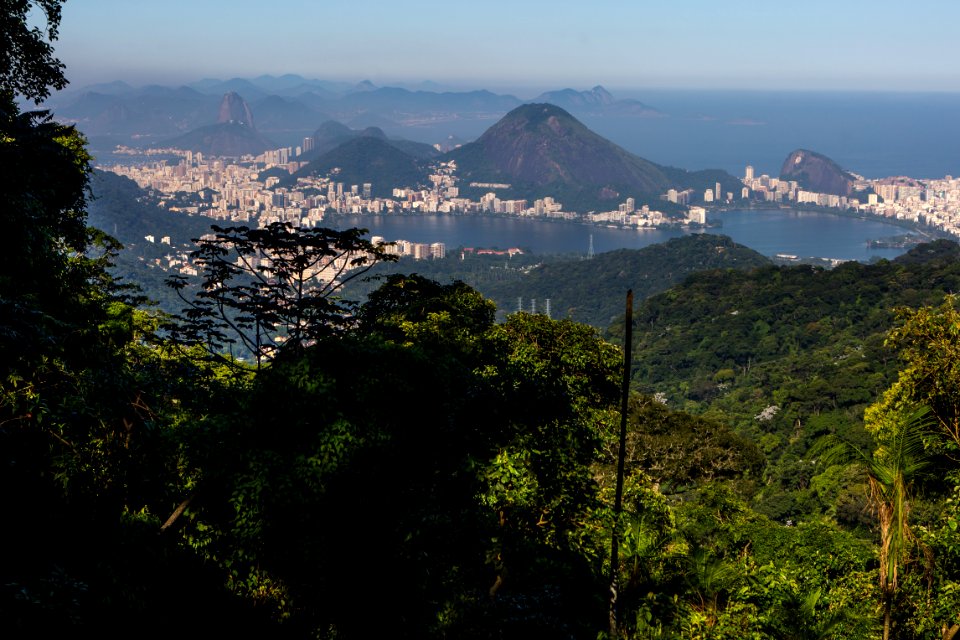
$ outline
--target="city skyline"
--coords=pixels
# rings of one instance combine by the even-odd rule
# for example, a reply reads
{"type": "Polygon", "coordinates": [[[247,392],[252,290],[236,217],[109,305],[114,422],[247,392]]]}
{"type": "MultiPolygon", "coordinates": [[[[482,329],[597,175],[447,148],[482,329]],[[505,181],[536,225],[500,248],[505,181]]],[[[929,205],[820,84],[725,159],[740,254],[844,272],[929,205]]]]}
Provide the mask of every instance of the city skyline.
{"type": "Polygon", "coordinates": [[[191,82],[205,77],[222,78],[295,73],[308,78],[414,85],[429,81],[451,88],[485,88],[523,93],[565,86],[587,87],[597,84],[622,89],[650,87],[714,89],[960,91],[960,70],[953,63],[959,50],[951,28],[960,18],[960,4],[918,0],[908,5],[888,0],[867,3],[818,0],[779,6],[750,2],[711,3],[706,1],[617,3],[607,0],[592,3],[488,1],[482,5],[416,1],[400,3],[331,1],[323,4],[281,0],[265,5],[249,1],[134,3],[123,0],[78,0],[65,3],[59,40],[53,45],[74,87],[120,79],[134,84],[191,82]]]}

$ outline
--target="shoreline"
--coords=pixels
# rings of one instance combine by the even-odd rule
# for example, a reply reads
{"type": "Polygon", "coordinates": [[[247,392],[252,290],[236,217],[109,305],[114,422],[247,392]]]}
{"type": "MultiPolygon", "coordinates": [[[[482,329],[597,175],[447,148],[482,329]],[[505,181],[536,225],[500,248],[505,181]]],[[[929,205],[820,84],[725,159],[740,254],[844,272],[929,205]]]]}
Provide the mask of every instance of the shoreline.
{"type": "Polygon", "coordinates": [[[757,211],[811,213],[826,214],[844,218],[887,224],[915,232],[930,241],[938,239],[960,240],[950,234],[919,223],[906,220],[869,215],[851,211],[819,206],[792,206],[775,203],[758,203],[741,206],[716,206],[707,208],[708,215],[715,214],[720,216],[720,220],[701,225],[697,224],[663,224],[656,226],[639,226],[592,222],[583,219],[579,213],[577,218],[571,219],[541,216],[529,216],[484,212],[408,212],[384,214],[380,213],[331,213],[326,215],[324,220],[333,220],[373,218],[391,219],[406,218],[470,218],[516,220],[545,223],[578,225],[599,228],[612,228],[625,231],[643,232],[666,231],[689,231],[693,233],[702,232],[707,229],[722,229],[722,216],[726,213],[757,211]]]}
{"type": "Polygon", "coordinates": [[[960,239],[950,234],[917,222],[912,221],[865,214],[848,210],[810,205],[795,205],[791,206],[774,203],[763,203],[763,205],[746,206],[714,207],[708,209],[708,214],[715,213],[721,215],[728,212],[749,211],[790,211],[800,213],[817,213],[833,215],[840,217],[887,224],[916,232],[929,240],[945,239],[960,243],[960,239]]]}

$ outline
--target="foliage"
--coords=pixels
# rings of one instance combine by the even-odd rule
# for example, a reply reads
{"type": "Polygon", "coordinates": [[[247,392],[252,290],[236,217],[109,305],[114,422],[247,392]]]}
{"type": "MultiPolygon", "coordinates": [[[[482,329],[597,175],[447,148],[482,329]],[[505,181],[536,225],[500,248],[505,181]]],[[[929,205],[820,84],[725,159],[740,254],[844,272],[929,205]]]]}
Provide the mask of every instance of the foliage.
{"type": "MultiPolygon", "coordinates": [[[[360,276],[377,261],[390,259],[382,246],[375,246],[362,237],[366,230],[354,229],[339,231],[323,228],[296,228],[288,223],[275,222],[263,228],[213,226],[213,237],[201,238],[190,258],[202,272],[202,280],[192,299],[180,295],[188,307],[176,317],[170,333],[182,344],[202,346],[218,357],[225,349],[237,343],[255,358],[257,366],[284,351],[298,352],[311,343],[344,327],[352,309],[334,296],[346,281],[360,276]]],[[[182,294],[190,282],[183,276],[171,276],[169,285],[182,294]]]]}
{"type": "MultiPolygon", "coordinates": [[[[955,547],[956,527],[955,501],[957,488],[956,452],[958,448],[955,346],[957,315],[953,296],[949,296],[940,306],[898,310],[899,324],[889,332],[887,344],[897,349],[904,365],[897,379],[875,404],[866,409],[866,426],[878,439],[880,447],[875,455],[887,460],[898,461],[891,453],[899,450],[905,437],[912,438],[913,458],[932,470],[922,485],[926,492],[925,500],[913,500],[914,526],[902,533],[886,524],[884,519],[898,522],[901,509],[890,509],[886,519],[881,512],[881,551],[885,552],[889,541],[896,543],[899,538],[915,539],[921,552],[911,557],[901,553],[905,560],[914,560],[916,569],[905,563],[903,577],[897,582],[896,566],[888,567],[890,588],[901,587],[897,598],[889,597],[889,625],[899,634],[918,638],[935,631],[946,638],[960,630],[960,619],[956,617],[957,583],[960,574],[955,547]],[[911,412],[919,403],[928,413],[924,432],[903,427],[912,424],[911,412]]],[[[898,487],[888,479],[881,487],[898,487]]],[[[892,553],[899,551],[897,544],[890,544],[892,553]]]]}
{"type": "Polygon", "coordinates": [[[880,530],[880,587],[890,597],[898,587],[901,566],[905,563],[915,542],[915,537],[909,524],[912,496],[912,487],[918,476],[929,464],[929,457],[926,453],[925,442],[926,431],[929,427],[927,411],[922,409],[899,425],[895,432],[882,442],[880,448],[870,456],[836,439],[825,439],[824,443],[833,444],[823,452],[824,461],[827,465],[839,462],[854,462],[864,467],[869,480],[871,500],[876,511],[880,530]]]}
{"type": "Polygon", "coordinates": [[[68,84],[63,74],[64,65],[54,57],[51,42],[58,38],[63,0],[3,0],[0,27],[0,97],[5,109],[19,96],[40,104],[49,94],[51,89],[62,89],[68,84]],[[41,12],[46,22],[45,29],[28,27],[28,19],[34,6],[41,12]]]}
{"type": "Polygon", "coordinates": [[[875,434],[863,429],[863,411],[896,379],[898,363],[884,343],[895,320],[891,309],[906,305],[939,304],[948,292],[960,285],[958,246],[947,241],[918,246],[899,260],[868,265],[848,263],[829,271],[807,267],[769,267],[750,272],[703,272],[689,277],[682,285],[645,301],[636,312],[634,386],[643,393],[660,393],[670,407],[730,425],[734,433],[759,445],[767,460],[763,484],[758,484],[751,504],[772,518],[797,521],[828,513],[856,526],[869,526],[860,511],[867,498],[855,481],[829,487],[815,477],[825,470],[812,464],[808,450],[819,437],[832,433],[867,451],[873,447],[875,434]]]}
{"type": "Polygon", "coordinates": [[[494,326],[492,305],[463,284],[440,285],[415,276],[389,279],[357,313],[357,326],[339,335],[328,335],[260,370],[238,407],[209,415],[197,427],[189,465],[203,470],[181,534],[185,541],[225,572],[234,591],[269,611],[297,634],[331,629],[342,637],[387,633],[400,637],[518,635],[525,632],[581,634],[602,617],[601,591],[591,568],[600,562],[599,538],[582,530],[582,522],[598,505],[590,468],[605,407],[615,401],[618,354],[588,327],[521,314],[494,326]],[[367,614],[372,605],[382,613],[375,620],[367,614]]]}
{"type": "Polygon", "coordinates": [[[665,493],[677,492],[700,483],[723,479],[760,477],[765,463],[763,455],[754,443],[735,434],[725,424],[679,412],[672,412],[663,405],[649,400],[642,401],[636,397],[631,400],[629,418],[629,464],[641,469],[652,479],[659,483],[665,493]]]}
{"type": "Polygon", "coordinates": [[[378,334],[390,340],[403,344],[418,344],[424,347],[428,345],[459,351],[466,350],[494,324],[495,305],[459,280],[445,286],[416,274],[410,275],[396,274],[388,277],[380,287],[371,293],[358,312],[357,317],[361,331],[378,334]]]}
{"type": "Polygon", "coordinates": [[[913,405],[922,404],[929,406],[946,446],[953,452],[960,450],[960,330],[960,318],[955,297],[951,295],[937,308],[924,307],[916,310],[901,308],[897,310],[899,325],[888,334],[887,344],[898,351],[905,366],[899,373],[898,378],[883,395],[882,400],[868,410],[867,419],[874,431],[882,436],[889,432],[891,425],[896,426],[897,417],[913,405]]]}

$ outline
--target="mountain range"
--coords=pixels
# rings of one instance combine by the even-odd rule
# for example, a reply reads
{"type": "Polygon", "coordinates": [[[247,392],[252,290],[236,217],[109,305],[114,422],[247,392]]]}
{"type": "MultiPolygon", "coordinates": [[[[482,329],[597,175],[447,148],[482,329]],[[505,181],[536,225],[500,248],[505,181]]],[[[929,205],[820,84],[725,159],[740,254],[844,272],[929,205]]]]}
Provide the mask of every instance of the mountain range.
{"type": "Polygon", "coordinates": [[[391,187],[427,184],[430,163],[438,158],[456,161],[463,196],[478,198],[490,190],[484,187],[470,188],[471,183],[507,183],[511,187],[497,192],[501,199],[535,199],[551,195],[572,211],[609,210],[630,197],[641,203],[659,203],[659,196],[670,188],[694,190],[694,199],[719,184],[723,191],[739,192],[740,182],[722,170],[690,171],[661,165],[631,153],[590,130],[557,102],[587,115],[605,111],[615,114],[651,115],[656,110],[636,100],[619,100],[599,85],[585,92],[568,89],[541,94],[544,102],[524,103],[512,96],[483,91],[453,92],[377,87],[368,82],[348,86],[312,81],[293,75],[276,78],[266,75],[253,81],[238,78],[225,82],[203,81],[192,86],[173,89],[155,86],[133,89],[121,82],[99,87],[103,93],[82,91],[76,101],[56,111],[61,120],[73,113],[80,129],[129,136],[137,126],[152,126],[154,144],[226,156],[255,155],[280,146],[300,146],[305,152],[296,159],[309,163],[282,184],[306,175],[324,175],[338,168],[339,180],[356,184],[370,182],[379,196],[391,187]],[[489,118],[506,111],[473,142],[458,145],[442,156],[434,146],[398,137],[392,123],[465,118],[489,118]],[[344,118],[383,124],[352,128],[342,123],[344,118]],[[216,106],[207,92],[226,89],[216,106]],[[304,101],[267,92],[299,92],[304,101]],[[256,102],[248,103],[239,90],[256,96],[256,102]],[[309,124],[319,118],[319,126],[309,124]]]}
{"type": "Polygon", "coordinates": [[[426,126],[448,123],[457,128],[447,134],[461,136],[474,130],[476,135],[493,121],[526,102],[546,102],[562,107],[578,116],[608,115],[646,117],[659,114],[654,108],[637,101],[617,99],[600,86],[584,91],[565,89],[543,93],[531,101],[525,101],[515,96],[487,91],[444,91],[428,83],[425,88],[378,87],[367,81],[354,84],[310,79],[289,73],[283,76],[261,76],[253,79],[235,78],[226,81],[208,79],[177,87],[153,85],[138,88],[122,82],[99,84],[59,93],[48,102],[62,120],[74,123],[91,139],[109,136],[126,145],[133,139],[154,141],[175,136],[213,123],[212,113],[225,93],[237,93],[247,100],[257,115],[259,131],[285,146],[295,146],[326,120],[334,119],[354,127],[378,126],[390,134],[407,136],[426,126]]]}
{"type": "Polygon", "coordinates": [[[424,149],[415,143],[390,140],[379,129],[353,130],[337,123],[325,123],[314,134],[316,157],[285,182],[290,184],[301,176],[325,176],[334,168],[341,169],[336,179],[345,183],[371,182],[376,193],[394,186],[426,185],[430,166],[434,160],[451,160],[456,163],[462,194],[478,198],[490,190],[487,186],[471,187],[471,183],[498,183],[511,185],[496,192],[500,198],[532,199],[552,196],[564,204],[567,210],[610,209],[630,196],[641,202],[658,202],[659,196],[671,187],[681,190],[691,188],[700,194],[720,182],[724,190],[733,190],[739,186],[738,180],[725,172],[714,170],[692,172],[660,165],[630,153],[592,131],[562,108],[549,104],[526,104],[512,110],[473,142],[465,144],[443,155],[417,154],[424,149]]]}
{"type": "MultiPolygon", "coordinates": [[[[630,153],[589,129],[565,110],[552,104],[538,103],[517,106],[474,141],[458,147],[442,155],[430,145],[389,137],[376,126],[357,131],[335,121],[324,122],[311,136],[313,148],[298,158],[308,163],[279,184],[290,187],[299,177],[328,175],[336,170],[336,179],[347,184],[371,183],[376,196],[387,196],[393,187],[427,185],[431,165],[437,160],[453,160],[457,166],[463,195],[477,199],[490,190],[486,186],[470,187],[471,183],[502,183],[510,186],[497,192],[502,199],[533,199],[552,196],[570,210],[611,209],[630,196],[640,202],[655,203],[667,189],[694,189],[695,197],[719,183],[724,191],[736,191],[739,181],[722,170],[691,171],[663,166],[630,153]]],[[[222,100],[219,123],[200,128],[174,139],[164,141],[160,144],[218,155],[256,154],[272,147],[255,128],[242,122],[255,119],[248,105],[235,93],[227,93],[222,100]]]]}

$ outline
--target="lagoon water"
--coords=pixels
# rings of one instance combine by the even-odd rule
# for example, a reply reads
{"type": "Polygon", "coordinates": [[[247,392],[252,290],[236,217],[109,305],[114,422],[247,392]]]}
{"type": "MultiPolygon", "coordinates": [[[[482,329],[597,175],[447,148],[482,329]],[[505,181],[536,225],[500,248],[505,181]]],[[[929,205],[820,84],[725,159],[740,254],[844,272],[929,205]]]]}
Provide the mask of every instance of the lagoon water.
{"type": "MultiPolygon", "coordinates": [[[[623,248],[637,249],[690,233],[682,230],[635,230],[562,222],[476,215],[371,216],[371,215],[332,218],[328,223],[339,228],[358,226],[369,229],[371,234],[390,240],[404,239],[413,242],[444,242],[450,250],[459,246],[497,248],[519,247],[537,253],[588,253],[592,234],[594,251],[598,253],[623,248]]],[[[868,250],[867,241],[906,233],[903,228],[880,220],[861,219],[818,212],[773,210],[743,210],[711,213],[711,219],[720,221],[723,226],[707,228],[706,232],[724,234],[764,255],[787,254],[800,256],[866,261],[878,258],[891,259],[903,253],[902,249],[868,250]]]]}

